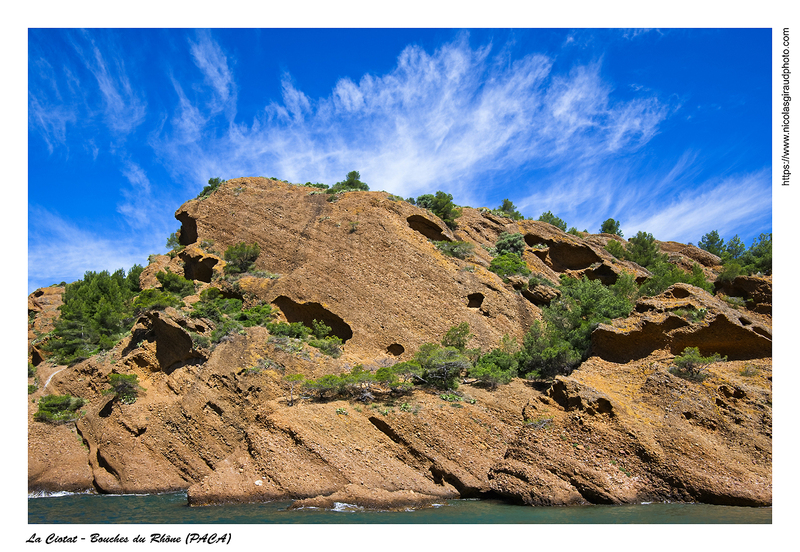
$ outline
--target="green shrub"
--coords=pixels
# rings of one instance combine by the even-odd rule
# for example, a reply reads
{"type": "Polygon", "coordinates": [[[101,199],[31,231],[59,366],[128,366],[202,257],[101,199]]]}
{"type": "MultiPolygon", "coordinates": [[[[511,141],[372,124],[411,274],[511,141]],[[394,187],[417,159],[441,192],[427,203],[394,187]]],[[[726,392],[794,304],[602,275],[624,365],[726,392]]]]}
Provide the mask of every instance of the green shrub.
{"type": "Polygon", "coordinates": [[[342,353],[342,341],[339,337],[333,336],[329,336],[321,339],[309,339],[308,344],[320,350],[324,354],[338,359],[342,353]]]}
{"type": "Polygon", "coordinates": [[[108,375],[108,382],[111,387],[104,391],[104,394],[110,394],[114,395],[116,399],[125,404],[131,404],[135,402],[140,392],[146,390],[139,385],[138,376],[135,374],[124,374],[112,373],[108,375]]]}
{"type": "Polygon", "coordinates": [[[501,205],[496,209],[492,211],[495,214],[506,217],[511,218],[514,220],[520,220],[524,218],[513,203],[508,199],[504,199],[501,205]]]}
{"type": "Polygon", "coordinates": [[[37,389],[38,391],[38,385],[34,383],[35,384],[28,384],[28,393],[29,395],[34,393],[37,389]]]}
{"type": "Polygon", "coordinates": [[[698,243],[698,247],[711,253],[717,256],[722,257],[724,250],[724,240],[719,235],[717,231],[713,230],[702,237],[698,243]]]}
{"type": "Polygon", "coordinates": [[[159,271],[155,276],[165,291],[172,293],[182,298],[192,294],[195,292],[195,286],[194,282],[174,273],[167,271],[159,271]]]}
{"type": "Polygon", "coordinates": [[[641,296],[653,296],[659,294],[675,283],[687,283],[703,289],[710,293],[713,293],[713,284],[707,281],[701,267],[697,263],[693,264],[692,274],[688,274],[680,268],[665,261],[659,260],[650,265],[647,269],[651,272],[651,276],[641,285],[639,292],[641,296]]]}
{"type": "Polygon", "coordinates": [[[498,238],[495,245],[496,252],[500,255],[508,253],[512,253],[521,257],[526,247],[526,244],[521,233],[516,233],[510,234],[504,231],[498,238]]]}
{"type": "Polygon", "coordinates": [[[193,304],[190,316],[194,318],[205,318],[214,322],[220,322],[227,316],[235,315],[241,312],[242,306],[242,300],[234,298],[224,298],[221,291],[217,288],[211,287],[203,291],[200,295],[200,300],[193,304]]]}
{"type": "Polygon", "coordinates": [[[27,377],[30,378],[35,377],[37,371],[35,366],[30,362],[28,362],[27,365],[27,377]]]}
{"type": "Polygon", "coordinates": [[[180,244],[180,229],[175,232],[171,233],[167,240],[166,247],[169,252],[173,255],[176,253],[181,251],[184,247],[184,246],[180,244]]]}
{"type": "Polygon", "coordinates": [[[719,282],[732,282],[736,277],[744,274],[744,270],[740,264],[734,261],[725,264],[722,272],[718,275],[716,280],[719,282]]]}
{"type": "Polygon", "coordinates": [[[368,191],[369,187],[367,184],[360,181],[360,173],[357,171],[351,171],[346,176],[346,180],[339,182],[328,188],[326,193],[331,194],[347,191],[368,191]]]}
{"type": "Polygon", "coordinates": [[[258,243],[248,244],[241,242],[228,248],[224,254],[224,258],[227,264],[224,269],[226,273],[241,273],[248,272],[252,267],[260,254],[260,247],[258,243]]]}
{"type": "Polygon", "coordinates": [[[275,309],[269,304],[262,304],[258,305],[255,305],[238,313],[234,313],[230,316],[241,323],[244,327],[261,326],[266,326],[269,322],[276,314],[275,309]]]}
{"type": "Polygon", "coordinates": [[[461,209],[456,206],[452,201],[452,195],[441,191],[437,191],[434,196],[431,202],[430,210],[442,220],[449,228],[454,229],[457,225],[455,219],[461,215],[461,209]]]}
{"type": "Polygon", "coordinates": [[[455,242],[443,241],[433,241],[434,245],[445,255],[461,259],[465,259],[474,253],[474,244],[467,242],[459,241],[455,242]]]}
{"type": "Polygon", "coordinates": [[[497,274],[502,278],[506,278],[518,274],[525,276],[529,275],[530,271],[527,266],[524,260],[514,253],[506,253],[493,258],[488,269],[497,274]]]}
{"type": "Polygon", "coordinates": [[[453,393],[443,393],[439,395],[442,400],[453,403],[462,401],[462,397],[460,395],[453,393]]]}
{"type": "Polygon", "coordinates": [[[667,256],[661,253],[657,243],[652,234],[641,231],[639,231],[635,236],[629,239],[624,256],[625,259],[633,262],[645,268],[647,268],[659,261],[666,262],[667,256]]]}
{"type": "Polygon", "coordinates": [[[601,226],[600,231],[602,233],[614,234],[622,237],[623,235],[620,229],[620,222],[612,218],[610,218],[604,221],[601,226]]]}
{"type": "Polygon", "coordinates": [[[528,285],[529,289],[532,289],[539,285],[551,287],[558,287],[554,283],[540,274],[536,273],[531,275],[529,279],[528,285]]]}
{"type": "Polygon", "coordinates": [[[327,374],[316,380],[306,380],[303,385],[305,389],[317,395],[319,399],[331,398],[339,396],[347,396],[368,399],[370,386],[375,380],[374,374],[364,369],[362,365],[357,364],[347,373],[339,375],[327,374]]]}
{"type": "Polygon", "coordinates": [[[183,306],[183,302],[179,300],[176,296],[169,292],[152,288],[148,288],[140,293],[132,303],[133,312],[138,315],[151,310],[163,310],[169,307],[179,307],[183,306]]]}
{"type": "Polygon", "coordinates": [[[551,224],[555,226],[563,231],[567,231],[567,225],[565,221],[554,215],[549,211],[542,213],[538,220],[551,224]]]}
{"type": "Polygon", "coordinates": [[[219,188],[227,180],[223,180],[218,177],[208,179],[208,185],[204,187],[196,199],[203,199],[209,196],[219,188]]]}
{"type": "Polygon", "coordinates": [[[76,420],[81,414],[77,410],[85,404],[84,399],[70,396],[71,395],[48,395],[39,399],[37,412],[34,415],[34,420],[44,422],[57,424],[76,420]]]}
{"type": "Polygon", "coordinates": [[[498,348],[480,357],[476,363],[468,372],[469,376],[477,379],[482,383],[491,389],[495,389],[499,384],[507,384],[517,375],[518,361],[513,355],[498,348]]]}
{"type": "Polygon", "coordinates": [[[454,389],[458,387],[458,381],[462,373],[466,373],[471,366],[469,359],[460,351],[453,347],[443,347],[433,343],[424,343],[414,356],[414,361],[421,367],[421,374],[420,379],[426,383],[440,389],[454,389]]]}
{"type": "Polygon", "coordinates": [[[311,334],[311,329],[307,327],[301,322],[288,323],[284,322],[266,323],[266,327],[273,336],[288,337],[299,339],[304,339],[311,334]]]}
{"type": "Polygon", "coordinates": [[[229,336],[235,333],[244,333],[243,325],[237,321],[231,318],[226,317],[219,321],[215,326],[210,336],[211,341],[214,345],[219,343],[229,336]]]}
{"type": "Polygon", "coordinates": [[[385,366],[378,369],[374,375],[376,381],[389,387],[392,392],[405,392],[410,391],[413,387],[413,378],[422,371],[418,363],[410,362],[402,362],[391,366],[385,366]]]}
{"type": "Polygon", "coordinates": [[[615,240],[609,240],[605,246],[605,249],[612,255],[617,258],[621,260],[625,258],[625,249],[623,245],[619,242],[615,240]]]}
{"type": "Polygon", "coordinates": [[[575,236],[582,238],[583,236],[583,234],[579,231],[578,231],[576,227],[570,227],[570,229],[566,232],[568,233],[575,236]]]}
{"type": "Polygon", "coordinates": [[[451,347],[456,349],[460,352],[465,352],[467,343],[473,336],[470,332],[469,324],[466,321],[453,326],[446,332],[441,341],[441,345],[444,347],[451,347]]]}
{"type": "Polygon", "coordinates": [[[670,372],[679,377],[692,381],[703,381],[707,376],[705,371],[709,365],[715,362],[728,360],[726,356],[721,356],[716,353],[710,356],[706,357],[701,356],[697,347],[688,347],[684,349],[682,354],[674,357],[673,361],[674,367],[670,369],[670,372]]]}
{"type": "Polygon", "coordinates": [[[417,197],[415,202],[411,197],[409,200],[409,202],[418,206],[425,209],[432,209],[435,196],[432,194],[424,194],[417,197]]]}

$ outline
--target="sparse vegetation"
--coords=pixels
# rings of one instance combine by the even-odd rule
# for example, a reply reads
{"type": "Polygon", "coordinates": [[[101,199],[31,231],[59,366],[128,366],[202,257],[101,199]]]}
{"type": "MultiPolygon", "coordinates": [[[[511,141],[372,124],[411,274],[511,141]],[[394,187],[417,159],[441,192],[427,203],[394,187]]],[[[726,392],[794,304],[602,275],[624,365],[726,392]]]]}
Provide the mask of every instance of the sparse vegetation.
{"type": "Polygon", "coordinates": [[[504,199],[501,205],[496,209],[492,210],[492,213],[501,216],[510,218],[514,220],[521,220],[525,217],[518,211],[512,201],[508,199],[504,199]]]}
{"type": "Polygon", "coordinates": [[[37,412],[34,415],[34,420],[47,423],[58,424],[73,421],[80,417],[83,413],[78,411],[85,403],[84,399],[67,395],[48,395],[39,399],[37,412]]]}
{"type": "Polygon", "coordinates": [[[526,248],[526,244],[521,233],[516,233],[510,234],[504,231],[498,238],[495,244],[495,251],[500,255],[508,253],[512,253],[520,257],[525,249],[526,248]]]}
{"type": "Polygon", "coordinates": [[[749,275],[758,273],[768,275],[772,273],[772,233],[761,233],[747,250],[737,234],[726,243],[725,243],[717,231],[713,230],[703,236],[698,243],[698,247],[718,256],[723,260],[724,271],[719,275],[718,280],[723,281],[729,281],[740,275],[749,275]]]}
{"type": "Polygon", "coordinates": [[[538,220],[544,222],[551,224],[562,230],[566,232],[567,228],[566,222],[557,216],[553,215],[551,211],[547,211],[541,214],[538,220]]]}
{"type": "Polygon", "coordinates": [[[706,371],[709,365],[719,361],[723,361],[728,358],[715,353],[707,357],[701,357],[698,347],[688,347],[684,349],[682,354],[674,357],[673,361],[674,367],[670,369],[671,373],[677,376],[690,381],[700,382],[706,379],[707,375],[706,371]]]}
{"type": "Polygon", "coordinates": [[[360,180],[360,173],[357,171],[350,171],[346,176],[345,180],[336,183],[328,189],[326,193],[331,194],[335,194],[340,192],[353,191],[369,191],[369,186],[360,180]]]}
{"type": "Polygon", "coordinates": [[[493,258],[488,269],[502,278],[507,278],[517,274],[525,276],[529,275],[530,271],[527,266],[524,260],[514,253],[506,253],[493,258]]]}
{"type": "Polygon", "coordinates": [[[104,393],[114,395],[116,399],[124,404],[131,404],[135,402],[140,392],[145,391],[145,389],[139,385],[138,376],[135,374],[126,374],[112,373],[108,375],[108,382],[110,386],[104,393]]]}
{"type": "Polygon", "coordinates": [[[305,380],[304,375],[296,373],[294,374],[288,374],[283,376],[283,380],[288,388],[289,388],[290,396],[288,403],[289,407],[294,405],[294,393],[295,387],[301,385],[305,380]]]}
{"type": "Polygon", "coordinates": [[[168,254],[173,257],[182,250],[184,249],[184,246],[180,244],[180,229],[175,232],[171,233],[167,240],[166,247],[168,250],[168,254]]]}
{"type": "Polygon", "coordinates": [[[194,293],[195,291],[195,286],[194,282],[167,270],[168,271],[161,271],[156,274],[156,278],[164,290],[177,296],[183,298],[194,293]]]}
{"type": "Polygon", "coordinates": [[[602,223],[600,230],[601,233],[605,233],[617,235],[623,238],[623,235],[620,229],[620,222],[612,218],[609,218],[602,223]]]}
{"type": "Polygon", "coordinates": [[[445,241],[433,241],[434,244],[443,254],[460,259],[467,259],[474,251],[474,244],[467,242],[459,241],[455,242],[445,241]]]}
{"type": "Polygon", "coordinates": [[[196,199],[203,199],[209,196],[217,190],[220,186],[227,181],[217,177],[213,177],[208,180],[208,185],[204,187],[196,199]]]}
{"type": "Polygon", "coordinates": [[[260,254],[260,247],[258,243],[246,244],[245,242],[241,242],[228,248],[224,254],[224,258],[227,263],[224,270],[227,274],[236,273],[244,273],[249,271],[252,267],[260,254]]]}

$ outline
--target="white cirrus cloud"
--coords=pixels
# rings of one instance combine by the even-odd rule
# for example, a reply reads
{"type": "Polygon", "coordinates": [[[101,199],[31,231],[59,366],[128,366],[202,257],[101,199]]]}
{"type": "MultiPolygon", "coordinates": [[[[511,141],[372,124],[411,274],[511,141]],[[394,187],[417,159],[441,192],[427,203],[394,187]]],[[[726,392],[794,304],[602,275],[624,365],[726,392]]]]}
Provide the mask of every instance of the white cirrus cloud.
{"type": "MultiPolygon", "coordinates": [[[[509,63],[504,51],[493,57],[491,45],[471,49],[466,35],[429,53],[417,46],[407,46],[398,57],[395,68],[383,75],[364,75],[357,82],[346,77],[338,81],[327,97],[314,100],[294,85],[288,72],[282,78],[282,101],[268,103],[252,124],[240,123],[206,127],[214,136],[188,145],[181,121],[208,121],[214,114],[215,106],[192,104],[179,92],[180,115],[169,134],[160,135],[157,142],[176,173],[192,175],[198,184],[208,178],[210,167],[220,167],[226,175],[274,175],[294,181],[334,182],[355,168],[372,187],[408,196],[441,188],[464,200],[481,202],[485,190],[476,186],[492,173],[534,167],[548,167],[576,157],[584,164],[598,163],[622,151],[634,151],[655,136],[662,121],[670,114],[669,106],[653,95],[622,101],[613,99],[613,86],[602,79],[600,62],[574,68],[566,74],[553,74],[553,59],[536,52],[509,63]]],[[[191,44],[194,59],[213,59],[215,70],[205,70],[204,83],[219,92],[236,89],[219,48],[205,33],[200,42],[191,44]],[[195,52],[202,42],[203,51],[214,53],[201,58],[195,52]]],[[[200,68],[213,64],[196,62],[200,68]]]]}

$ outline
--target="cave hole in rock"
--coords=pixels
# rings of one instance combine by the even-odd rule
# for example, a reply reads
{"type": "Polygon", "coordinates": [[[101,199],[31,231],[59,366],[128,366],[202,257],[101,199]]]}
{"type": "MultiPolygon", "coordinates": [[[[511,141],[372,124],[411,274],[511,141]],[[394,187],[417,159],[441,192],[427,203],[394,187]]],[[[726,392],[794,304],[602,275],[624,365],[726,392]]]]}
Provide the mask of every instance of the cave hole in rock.
{"type": "Polygon", "coordinates": [[[602,262],[602,259],[590,248],[586,246],[560,242],[550,243],[549,255],[553,263],[564,267],[570,270],[579,270],[587,268],[597,262],[602,262]]]}
{"type": "Polygon", "coordinates": [[[178,256],[184,261],[184,276],[186,279],[208,283],[212,280],[214,267],[218,264],[218,260],[212,257],[199,257],[189,255],[184,252],[178,256]]]}
{"type": "Polygon", "coordinates": [[[397,343],[393,343],[387,347],[387,352],[394,356],[399,356],[405,352],[403,345],[397,343]]]}
{"type": "Polygon", "coordinates": [[[184,212],[176,213],[176,218],[181,224],[179,243],[185,246],[195,243],[198,238],[197,225],[196,220],[191,217],[188,213],[184,212]]]}
{"type": "Polygon", "coordinates": [[[306,326],[311,328],[314,320],[320,321],[331,328],[331,335],[338,337],[345,342],[354,336],[351,328],[342,318],[328,310],[318,303],[314,302],[299,303],[286,296],[280,296],[271,302],[282,311],[288,322],[292,323],[297,322],[301,322],[306,326]]]}
{"type": "Polygon", "coordinates": [[[480,293],[472,293],[467,296],[468,302],[468,308],[480,308],[484,300],[484,295],[480,293]]]}
{"type": "Polygon", "coordinates": [[[43,362],[44,362],[44,359],[39,351],[34,347],[31,352],[31,363],[35,366],[37,366],[43,362]]]}
{"type": "Polygon", "coordinates": [[[590,280],[599,280],[603,285],[608,286],[615,284],[618,278],[618,274],[614,271],[612,267],[604,263],[603,262],[600,266],[587,270],[585,274],[590,280]]]}
{"type": "Polygon", "coordinates": [[[538,244],[542,244],[549,245],[547,241],[543,238],[535,234],[530,233],[526,233],[523,237],[525,242],[529,247],[533,247],[538,244]]]}
{"type": "Polygon", "coordinates": [[[420,233],[428,239],[436,241],[453,241],[443,233],[441,227],[434,222],[420,215],[412,215],[407,218],[407,222],[412,229],[420,233]]]}
{"type": "Polygon", "coordinates": [[[115,398],[112,398],[104,405],[102,409],[100,409],[98,413],[101,418],[106,418],[110,416],[113,410],[114,402],[115,398]]]}
{"type": "Polygon", "coordinates": [[[672,289],[672,296],[677,299],[687,298],[691,295],[690,291],[680,287],[676,287],[672,289]]]}
{"type": "Polygon", "coordinates": [[[752,321],[743,317],[741,317],[740,316],[739,321],[742,325],[747,326],[752,324],[752,321]]]}

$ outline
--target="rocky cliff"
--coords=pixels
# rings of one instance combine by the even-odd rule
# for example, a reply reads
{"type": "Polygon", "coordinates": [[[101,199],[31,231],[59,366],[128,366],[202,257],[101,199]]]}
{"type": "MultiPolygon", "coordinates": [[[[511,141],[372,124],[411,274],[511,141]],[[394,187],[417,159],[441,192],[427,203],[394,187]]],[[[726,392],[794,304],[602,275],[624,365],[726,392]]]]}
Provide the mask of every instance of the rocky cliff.
{"type": "MultiPolygon", "coordinates": [[[[174,256],[155,256],[140,277],[142,288],[159,286],[154,274],[166,268],[198,283],[198,291],[213,286],[249,305],[269,302],[287,322],[323,320],[344,343],[342,357],[335,359],[307,346],[297,349],[285,348],[258,325],[227,337],[213,349],[198,346],[192,335],[209,334],[210,323],[187,316],[189,307],[144,312],[128,336],[112,350],[66,367],[52,364],[37,337],[52,327],[64,288],[39,289],[29,297],[29,351],[42,385],[29,400],[29,491],[160,492],[187,488],[191,505],[294,498],[298,505],[324,506],[343,501],[384,508],[426,504],[450,497],[499,497],[522,504],[543,505],[638,502],[648,500],[694,501],[755,506],[771,504],[771,279],[750,277],[727,284],[726,294],[745,298],[741,307],[687,284],[677,284],[658,296],[640,299],[632,316],[596,328],[591,357],[571,374],[548,382],[517,379],[492,391],[469,382],[459,387],[461,401],[449,402],[423,387],[401,396],[377,392],[373,402],[290,400],[282,375],[298,372],[310,378],[341,373],[358,363],[371,370],[410,358],[422,343],[438,341],[451,326],[466,321],[474,336],[468,345],[488,351],[506,334],[520,340],[553,296],[518,279],[504,280],[488,270],[491,249],[501,232],[522,233],[527,247],[523,256],[530,270],[554,282],[563,274],[613,283],[624,270],[642,281],[649,275],[641,266],[614,258],[603,247],[612,235],[573,236],[543,222],[502,218],[484,209],[464,208],[454,231],[430,212],[381,192],[351,192],[330,196],[317,190],[261,178],[231,179],[206,199],[189,201],[176,211],[183,249],[174,256]],[[68,394],[86,399],[85,414],[73,424],[53,425],[33,421],[37,400],[46,394],[68,394]],[[689,346],[728,357],[710,366],[705,381],[692,383],[668,371],[672,357],[689,346]],[[223,250],[242,241],[261,245],[254,275],[223,279],[223,250]],[[103,395],[109,373],[136,374],[146,391],[131,405],[103,395]],[[445,256],[431,241],[466,241],[476,246],[466,260],[445,256]],[[688,307],[704,314],[700,319],[681,315],[688,307]]],[[[697,262],[711,279],[721,270],[719,259],[694,247],[665,241],[659,245],[679,267],[697,262]]]]}

